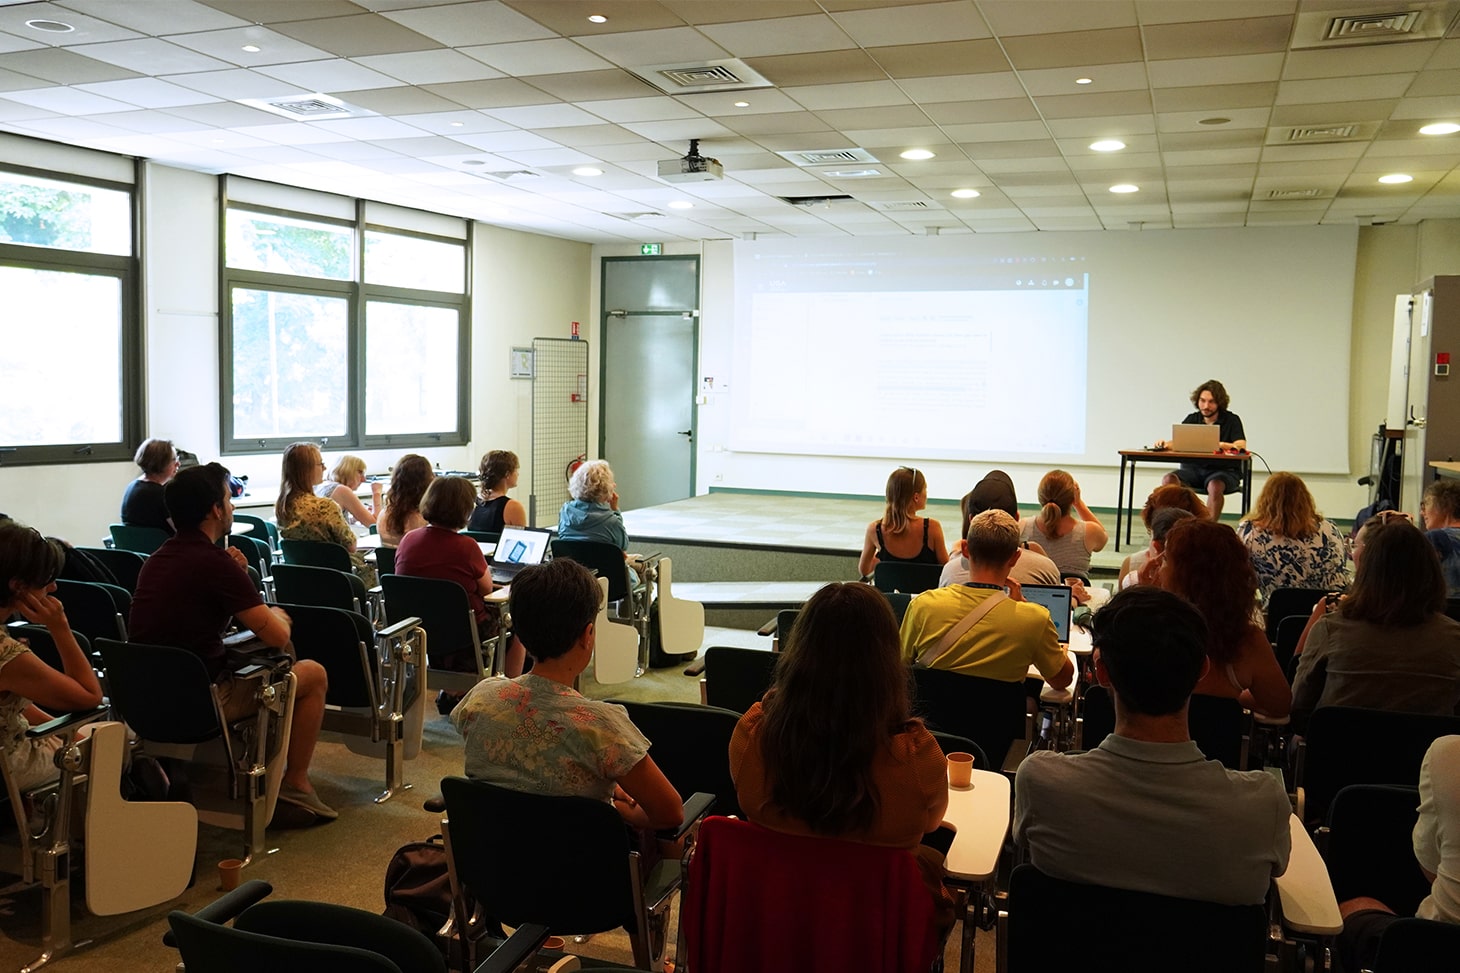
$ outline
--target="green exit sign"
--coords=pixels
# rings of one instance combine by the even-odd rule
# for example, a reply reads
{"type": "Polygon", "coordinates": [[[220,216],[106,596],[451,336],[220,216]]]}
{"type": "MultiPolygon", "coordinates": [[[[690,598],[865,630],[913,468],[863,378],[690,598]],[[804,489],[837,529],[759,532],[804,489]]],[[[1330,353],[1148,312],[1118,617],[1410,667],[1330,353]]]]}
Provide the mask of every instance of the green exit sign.
{"type": "Polygon", "coordinates": [[[647,256],[655,256],[662,255],[662,243],[643,243],[640,248],[640,254],[647,256]]]}

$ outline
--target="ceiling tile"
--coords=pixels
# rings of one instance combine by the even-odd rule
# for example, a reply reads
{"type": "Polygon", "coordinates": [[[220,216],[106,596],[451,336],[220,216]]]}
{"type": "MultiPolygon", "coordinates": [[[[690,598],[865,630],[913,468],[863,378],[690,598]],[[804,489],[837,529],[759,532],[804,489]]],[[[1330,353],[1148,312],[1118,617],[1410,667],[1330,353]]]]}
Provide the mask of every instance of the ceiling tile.
{"type": "MultiPolygon", "coordinates": [[[[680,26],[685,21],[672,10],[670,4],[662,5],[651,0],[613,0],[612,6],[603,11],[610,17],[606,24],[592,24],[585,19],[588,13],[582,0],[509,0],[505,5],[555,32],[566,36],[595,35],[680,26]]],[[[732,21],[744,19],[736,4],[706,4],[699,0],[693,0],[692,7],[712,7],[732,21]]],[[[786,12],[782,3],[767,3],[771,17],[786,12]]],[[[791,13],[814,12],[815,7],[810,10],[790,10],[791,13]]]]}
{"type": "Polygon", "coordinates": [[[952,124],[1032,120],[1041,117],[1032,102],[1025,97],[995,100],[932,104],[925,106],[926,115],[939,125],[952,124]]]}
{"type": "Polygon", "coordinates": [[[281,123],[235,127],[234,131],[265,141],[282,145],[304,145],[348,140],[349,136],[339,130],[326,130],[314,125],[298,122],[285,122],[281,123]]]}
{"type": "Polygon", "coordinates": [[[1155,110],[1159,112],[1188,111],[1231,108],[1265,107],[1271,105],[1276,96],[1277,82],[1259,82],[1257,83],[1199,86],[1172,88],[1153,88],[1152,97],[1155,110]]]}
{"type": "Polygon", "coordinates": [[[833,127],[841,129],[859,129],[930,126],[930,119],[919,107],[911,105],[871,107],[864,109],[835,109],[816,112],[819,118],[833,127]]]}
{"type": "MultiPolygon", "coordinates": [[[[127,135],[125,131],[85,118],[55,117],[13,120],[9,123],[19,131],[36,134],[45,137],[63,139],[75,139],[83,142],[110,137],[123,137],[127,135]]],[[[144,136],[133,136],[140,139],[144,136]]]]}
{"type": "Polygon", "coordinates": [[[623,70],[611,68],[606,70],[522,76],[521,80],[566,101],[601,100],[620,98],[630,98],[647,93],[650,89],[638,78],[623,70]]]}
{"type": "Polygon", "coordinates": [[[73,86],[90,93],[125,102],[138,107],[156,109],[204,103],[215,100],[213,96],[153,78],[137,78],[132,79],[73,86]]]}
{"type": "Polygon", "coordinates": [[[859,147],[843,134],[831,132],[817,134],[816,141],[809,144],[807,139],[801,136],[761,136],[756,141],[765,149],[772,152],[783,152],[827,150],[859,147]]]}
{"type": "Polygon", "coordinates": [[[723,116],[738,117],[747,115],[777,113],[801,110],[804,106],[791,98],[787,93],[777,89],[768,88],[749,91],[712,92],[674,96],[684,105],[698,113],[713,117],[723,116]],[[744,103],[747,107],[738,107],[736,103],[744,103]]]}
{"type": "Polygon", "coordinates": [[[6,33],[0,32],[0,53],[7,53],[17,51],[39,49],[48,46],[37,42],[6,33]]]}
{"type": "Polygon", "coordinates": [[[602,57],[620,66],[633,67],[672,63],[691,63],[704,59],[726,58],[733,55],[694,28],[678,27],[663,29],[580,37],[577,42],[602,57]]]}
{"type": "Polygon", "coordinates": [[[458,82],[422,86],[428,91],[468,108],[479,109],[550,103],[554,100],[550,95],[534,87],[512,78],[503,78],[480,81],[458,82]]]}
{"type": "Polygon", "coordinates": [[[919,103],[958,101],[1026,97],[1026,92],[1017,75],[1011,71],[995,73],[900,79],[896,84],[909,97],[919,103]]]}
{"type": "Polygon", "coordinates": [[[376,113],[392,117],[452,111],[456,107],[455,103],[419,88],[409,87],[395,87],[358,90],[332,90],[333,94],[346,102],[376,113]]]}
{"type": "Polygon", "coordinates": [[[309,90],[327,92],[389,88],[403,85],[401,81],[361,66],[352,61],[338,58],[329,60],[265,66],[256,69],[258,73],[273,77],[309,90]]]}
{"type": "Polygon", "coordinates": [[[1138,114],[1151,111],[1149,94],[1146,90],[1102,93],[1038,97],[1035,102],[1041,114],[1048,119],[1138,114]]]}
{"type": "Polygon", "coordinates": [[[1405,94],[1410,97],[1449,96],[1460,90],[1460,69],[1451,69],[1447,70],[1430,70],[1419,72],[1415,77],[1414,82],[1405,94]]]}
{"type": "Polygon", "coordinates": [[[54,86],[52,82],[11,71],[0,69],[0,91],[23,90],[49,87],[54,86]]]}
{"type": "Polygon", "coordinates": [[[191,0],[147,0],[143,3],[118,3],[113,0],[62,0],[56,6],[78,11],[139,32],[153,35],[187,31],[202,31],[240,26],[245,22],[231,15],[191,0]]]}
{"type": "Polygon", "coordinates": [[[0,68],[59,84],[90,83],[139,77],[136,72],[62,49],[44,48],[0,55],[0,68]]]}
{"type": "Polygon", "coordinates": [[[1179,169],[1183,170],[1196,166],[1210,166],[1240,164],[1251,165],[1266,157],[1261,147],[1253,146],[1221,149],[1204,148],[1190,151],[1166,150],[1161,156],[1168,168],[1168,176],[1179,169]]]}
{"type": "Polygon", "coordinates": [[[233,100],[287,96],[302,93],[297,86],[244,69],[234,69],[223,71],[168,76],[168,81],[221,98],[233,100]]]}
{"type": "MultiPolygon", "coordinates": [[[[1158,131],[1163,133],[1172,132],[1193,132],[1210,131],[1216,127],[1202,124],[1203,120],[1213,117],[1210,111],[1199,112],[1163,112],[1156,115],[1158,131]]],[[[1242,129],[1265,128],[1269,125],[1270,110],[1261,108],[1253,108],[1221,113],[1230,121],[1222,128],[1242,129]]]]}
{"type": "Polygon", "coordinates": [[[1148,85],[1146,66],[1142,61],[1128,63],[1024,70],[1018,71],[1018,77],[1030,95],[1068,95],[1118,91],[1145,90],[1148,85]],[[1088,77],[1092,82],[1087,85],[1075,85],[1075,78],[1088,77]]]}
{"type": "Polygon", "coordinates": [[[139,39],[87,45],[70,49],[77,53],[101,61],[142,73],[157,75],[225,69],[232,66],[225,62],[156,38],[139,39]]]}
{"type": "Polygon", "coordinates": [[[1392,74],[1388,75],[1368,75],[1356,78],[1336,78],[1305,80],[1286,80],[1281,82],[1275,102],[1279,105],[1336,102],[1367,99],[1401,98],[1408,89],[1415,74],[1392,74]]]}
{"type": "Polygon", "coordinates": [[[129,112],[108,114],[105,123],[133,132],[145,134],[162,134],[172,132],[193,130],[197,129],[197,123],[160,111],[141,110],[129,112]]]}
{"type": "Polygon", "coordinates": [[[1399,101],[1391,99],[1382,101],[1353,101],[1336,103],[1275,106],[1271,112],[1269,124],[1273,126],[1304,125],[1321,125],[1386,120],[1395,110],[1399,101]]]}
{"type": "Polygon", "coordinates": [[[342,57],[347,57],[438,49],[443,45],[424,35],[405,28],[381,15],[365,14],[359,16],[337,17],[321,20],[307,20],[276,24],[274,29],[297,40],[342,57]]]}
{"type": "Polygon", "coordinates": [[[599,121],[598,117],[573,105],[567,104],[547,104],[532,106],[487,109],[485,113],[517,127],[526,129],[549,128],[554,129],[571,126],[590,126],[599,121]]]}
{"type": "Polygon", "coordinates": [[[1163,149],[1174,151],[1184,151],[1262,146],[1266,138],[1266,130],[1261,128],[1243,129],[1233,129],[1229,125],[1216,128],[1203,127],[1202,131],[1186,132],[1163,132],[1160,136],[1160,143],[1163,149]]]}
{"type": "Polygon", "coordinates": [[[192,106],[181,106],[167,110],[169,114],[194,121],[196,125],[231,129],[243,126],[254,126],[268,124],[279,124],[279,116],[244,105],[227,102],[192,106]]]}
{"type": "Polygon", "coordinates": [[[482,112],[462,109],[448,111],[398,115],[397,119],[416,128],[438,134],[453,136],[477,132],[500,131],[512,127],[482,112]]]}
{"type": "MultiPolygon", "coordinates": [[[[1041,69],[1096,64],[1112,64],[1143,60],[1140,31],[1133,26],[1112,29],[1076,31],[1003,38],[1003,45],[1009,60],[1017,70],[1041,69]]],[[[1083,2],[1071,6],[1086,6],[1083,2]]]]}
{"type": "Polygon", "coordinates": [[[865,51],[855,50],[778,56],[746,59],[746,63],[754,70],[778,86],[784,88],[800,85],[821,85],[885,79],[886,73],[865,51]]]}
{"type": "Polygon", "coordinates": [[[958,142],[1004,141],[1047,138],[1050,132],[1042,122],[1032,121],[1023,122],[975,123],[943,126],[944,134],[958,142]]]}
{"type": "Polygon", "coordinates": [[[750,115],[737,118],[722,117],[719,123],[732,131],[751,136],[832,130],[832,126],[810,112],[792,111],[793,112],[750,115]]]}
{"type": "Polygon", "coordinates": [[[1045,33],[1055,26],[1070,30],[1090,31],[1106,28],[1134,27],[1137,22],[1135,6],[1127,0],[1046,0],[1040,3],[1030,3],[1025,0],[981,0],[979,7],[993,29],[1000,34],[1008,36],[1045,33]]]}
{"type": "Polygon", "coordinates": [[[557,143],[529,132],[517,131],[486,133],[458,136],[455,140],[487,152],[500,152],[560,148],[557,143]]]}
{"type": "Polygon", "coordinates": [[[384,12],[384,16],[413,31],[454,47],[470,45],[533,40],[553,37],[553,32],[521,13],[501,3],[484,1],[384,12]]]}
{"type": "Polygon", "coordinates": [[[994,177],[998,184],[1003,185],[1007,183],[1005,176],[1009,174],[1021,174],[1045,172],[1061,173],[1065,179],[1069,179],[1070,167],[1062,157],[1012,158],[982,159],[979,163],[980,169],[994,177]]]}
{"type": "Polygon", "coordinates": [[[1281,144],[1267,145],[1262,150],[1262,162],[1304,161],[1314,159],[1356,159],[1364,155],[1368,144],[1360,142],[1353,143],[1329,143],[1313,145],[1293,144],[1285,145],[1281,144]]]}
{"type": "Polygon", "coordinates": [[[1285,54],[1278,53],[1199,58],[1190,58],[1151,62],[1148,67],[1152,86],[1174,88],[1201,85],[1226,85],[1276,81],[1282,73],[1285,54]]]}
{"type": "Polygon", "coordinates": [[[694,119],[641,122],[624,122],[623,127],[649,140],[661,142],[687,140],[691,138],[710,139],[731,134],[730,130],[715,122],[705,118],[694,119]]]}
{"type": "Polygon", "coordinates": [[[1423,119],[1436,118],[1445,119],[1460,116],[1460,93],[1444,97],[1403,98],[1391,114],[1396,119],[1423,119]]]}
{"type": "Polygon", "coordinates": [[[89,93],[78,88],[51,87],[26,90],[13,90],[6,93],[6,98],[59,114],[73,116],[93,115],[134,110],[137,106],[89,93]]]}
{"type": "Polygon", "coordinates": [[[345,0],[290,0],[286,3],[281,3],[276,0],[199,0],[204,4],[256,24],[268,24],[331,17],[340,17],[360,14],[360,7],[345,0]]]}
{"type": "Polygon", "coordinates": [[[501,72],[461,53],[449,50],[438,50],[367,56],[354,59],[360,65],[406,83],[416,85],[490,79],[503,76],[501,72]]]}
{"type": "Polygon", "coordinates": [[[992,35],[973,5],[963,2],[945,2],[839,11],[833,14],[835,22],[863,47],[872,47],[986,38],[992,35]]]}
{"type": "Polygon", "coordinates": [[[1060,147],[1055,141],[1048,139],[1027,139],[1016,141],[992,141],[976,143],[965,143],[960,146],[973,161],[981,165],[983,160],[990,160],[1010,158],[1022,158],[1029,159],[1056,156],[1061,155],[1060,147]]]}
{"type": "Polygon", "coordinates": [[[1053,119],[1046,122],[1050,134],[1058,138],[1115,137],[1124,138],[1129,135],[1143,135],[1154,134],[1156,130],[1155,118],[1149,112],[1135,115],[1105,116],[1094,116],[1087,118],[1075,118],[1053,119]]]}
{"type": "Polygon", "coordinates": [[[21,121],[57,117],[56,113],[30,105],[26,105],[0,97],[0,121],[21,121]]]}
{"type": "Polygon", "coordinates": [[[870,53],[887,75],[897,79],[1006,72],[1011,67],[998,41],[991,38],[930,44],[891,46],[872,49],[870,53]]]}
{"type": "MultiPolygon", "coordinates": [[[[1175,24],[1145,24],[1142,31],[1148,58],[1157,60],[1277,52],[1286,51],[1293,22],[1293,16],[1272,16],[1237,20],[1192,22],[1175,24]]],[[[1221,6],[1211,3],[1208,8],[1221,6]]]]}
{"type": "Polygon", "coordinates": [[[1282,74],[1285,79],[1340,77],[1364,74],[1382,74],[1411,72],[1423,69],[1438,45],[1438,41],[1416,41],[1405,43],[1376,44],[1360,47],[1349,47],[1326,50],[1291,51],[1288,55],[1282,74]]]}
{"type": "MultiPolygon", "coordinates": [[[[858,45],[831,18],[823,14],[809,16],[715,24],[702,26],[698,30],[723,48],[740,58],[851,49],[858,45]]],[[[748,13],[756,9],[751,5],[740,8],[748,13]]]]}
{"type": "Polygon", "coordinates": [[[138,38],[140,34],[124,27],[57,7],[49,7],[31,3],[0,7],[0,29],[20,37],[48,47],[68,46],[138,38]],[[70,32],[58,33],[37,30],[26,26],[26,21],[37,19],[55,19],[75,28],[70,32]]]}
{"type": "Polygon", "coordinates": [[[260,65],[327,59],[329,52],[302,43],[268,28],[256,25],[233,29],[184,34],[169,34],[166,39],[179,46],[245,67],[260,65]],[[243,51],[245,44],[261,48],[256,52],[243,51]]]}
{"type": "Polygon", "coordinates": [[[535,75],[603,70],[612,67],[610,63],[570,40],[563,38],[459,47],[461,53],[510,75],[535,75]]]}
{"type": "MultiPolygon", "coordinates": [[[[1157,152],[1139,152],[1095,153],[1089,151],[1068,156],[1065,161],[1070,169],[1085,172],[1102,170],[1160,166],[1164,160],[1168,165],[1180,165],[1182,160],[1172,161],[1170,152],[1164,156],[1157,152]]],[[[1250,153],[1252,163],[1257,161],[1258,149],[1242,150],[1250,153]]]]}
{"type": "Polygon", "coordinates": [[[606,120],[619,123],[700,117],[699,113],[679,100],[664,96],[648,96],[639,98],[584,101],[578,103],[580,107],[606,120]]]}
{"type": "MultiPolygon", "coordinates": [[[[847,109],[910,104],[911,100],[897,83],[890,81],[869,81],[841,84],[802,86],[784,89],[784,94],[804,107],[813,110],[847,109]]],[[[753,105],[760,93],[738,92],[721,96],[751,101],[753,105]]]]}

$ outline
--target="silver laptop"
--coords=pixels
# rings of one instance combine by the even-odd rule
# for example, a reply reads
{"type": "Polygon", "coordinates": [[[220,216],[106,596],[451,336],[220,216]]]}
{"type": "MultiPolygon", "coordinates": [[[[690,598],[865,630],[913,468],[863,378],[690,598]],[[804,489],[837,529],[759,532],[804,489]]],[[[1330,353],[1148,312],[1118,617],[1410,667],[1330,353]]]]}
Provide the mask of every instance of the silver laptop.
{"type": "Polygon", "coordinates": [[[497,543],[491,564],[492,581],[497,584],[510,584],[520,570],[525,567],[542,563],[548,550],[551,531],[509,526],[504,526],[497,543]]]}
{"type": "Polygon", "coordinates": [[[1182,423],[1172,425],[1171,448],[1178,452],[1214,453],[1218,451],[1220,440],[1220,427],[1216,424],[1197,423],[1193,424],[1182,423]]]}
{"type": "Polygon", "coordinates": [[[1043,607],[1048,611],[1055,627],[1058,640],[1062,646],[1067,646],[1070,640],[1073,605],[1073,591],[1068,585],[1051,585],[1021,584],[1020,589],[1025,600],[1043,607]]]}

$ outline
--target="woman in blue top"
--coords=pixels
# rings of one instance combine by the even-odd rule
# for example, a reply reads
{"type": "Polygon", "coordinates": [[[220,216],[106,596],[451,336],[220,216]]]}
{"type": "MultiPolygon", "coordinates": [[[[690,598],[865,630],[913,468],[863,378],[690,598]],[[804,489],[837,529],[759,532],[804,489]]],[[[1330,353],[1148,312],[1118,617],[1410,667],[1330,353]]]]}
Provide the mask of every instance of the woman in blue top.
{"type": "Polygon", "coordinates": [[[594,541],[610,544],[623,551],[627,551],[628,541],[621,514],[618,509],[619,500],[611,468],[605,460],[591,460],[580,465],[570,478],[569,491],[572,498],[561,507],[558,529],[558,538],[566,540],[594,541]]]}

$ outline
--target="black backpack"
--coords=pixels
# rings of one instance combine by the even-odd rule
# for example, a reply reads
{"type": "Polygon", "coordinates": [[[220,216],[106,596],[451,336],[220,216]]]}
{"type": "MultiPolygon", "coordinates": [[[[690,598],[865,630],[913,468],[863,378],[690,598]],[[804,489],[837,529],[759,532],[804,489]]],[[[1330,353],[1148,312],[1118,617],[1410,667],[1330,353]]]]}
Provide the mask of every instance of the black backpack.
{"type": "Polygon", "coordinates": [[[65,560],[59,578],[68,580],[88,582],[97,582],[120,586],[117,577],[95,555],[72,546],[68,543],[55,538],[48,538],[61,544],[65,553],[65,560]]]}

